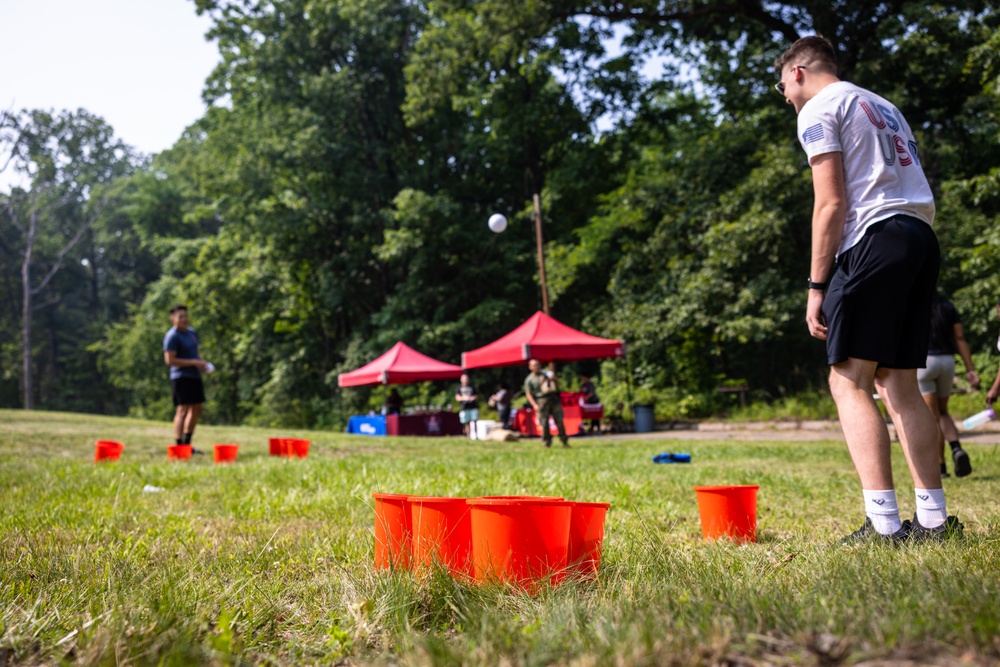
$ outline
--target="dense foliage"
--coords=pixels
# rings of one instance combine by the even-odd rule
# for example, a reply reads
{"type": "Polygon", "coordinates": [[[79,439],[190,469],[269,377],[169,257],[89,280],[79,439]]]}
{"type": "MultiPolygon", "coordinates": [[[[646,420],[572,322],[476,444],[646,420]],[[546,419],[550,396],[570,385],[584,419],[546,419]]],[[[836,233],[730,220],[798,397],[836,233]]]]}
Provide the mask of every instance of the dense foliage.
{"type": "MultiPolygon", "coordinates": [[[[819,31],[835,40],[845,77],[894,99],[915,128],[926,170],[938,195],[938,229],[946,254],[942,288],[955,297],[975,351],[991,346],[990,306],[1000,291],[1000,30],[1000,14],[986,1],[927,3],[670,1],[582,2],[295,0],[196,0],[197,10],[212,17],[221,60],[204,89],[210,109],[171,149],[145,162],[123,146],[102,154],[62,127],[90,127],[105,145],[115,144],[103,122],[84,113],[6,113],[0,126],[0,167],[21,179],[0,191],[0,404],[162,416],[170,410],[160,346],[170,304],[187,302],[207,356],[221,369],[210,381],[210,420],[332,427],[380,394],[336,389],[336,374],[366,362],[400,340],[447,362],[509,330],[541,306],[534,250],[532,195],[541,194],[553,315],[571,325],[628,341],[629,360],[603,364],[600,382],[606,402],[652,396],[664,417],[699,416],[719,411],[735,398],[714,392],[719,385],[746,383],[759,401],[823,385],[823,354],[803,326],[811,193],[807,164],[794,136],[794,114],[772,90],[772,61],[797,36],[819,31]],[[33,287],[62,259],[60,270],[38,291],[34,328],[24,328],[24,220],[40,209],[33,287]],[[491,212],[507,214],[512,228],[496,236],[485,225],[491,212]],[[47,151],[25,149],[41,131],[47,151]],[[97,155],[106,162],[100,169],[77,167],[97,155]],[[37,205],[73,197],[67,208],[37,205]]],[[[403,389],[417,402],[447,402],[444,385],[403,389]]],[[[523,369],[478,374],[476,382],[519,381],[523,369]]]]}

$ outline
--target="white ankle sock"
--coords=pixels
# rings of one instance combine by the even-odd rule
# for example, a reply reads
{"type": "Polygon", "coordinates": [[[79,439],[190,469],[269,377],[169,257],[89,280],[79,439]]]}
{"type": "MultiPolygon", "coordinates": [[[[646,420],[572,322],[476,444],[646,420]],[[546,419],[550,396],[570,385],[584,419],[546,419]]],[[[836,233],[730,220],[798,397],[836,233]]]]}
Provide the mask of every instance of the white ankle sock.
{"type": "Polygon", "coordinates": [[[916,517],[922,527],[929,528],[935,528],[945,523],[947,516],[945,497],[943,489],[915,489],[916,501],[916,517]]]}
{"type": "Polygon", "coordinates": [[[866,515],[871,521],[876,531],[882,535],[889,535],[898,531],[902,526],[899,514],[895,489],[887,490],[863,490],[866,515]]]}

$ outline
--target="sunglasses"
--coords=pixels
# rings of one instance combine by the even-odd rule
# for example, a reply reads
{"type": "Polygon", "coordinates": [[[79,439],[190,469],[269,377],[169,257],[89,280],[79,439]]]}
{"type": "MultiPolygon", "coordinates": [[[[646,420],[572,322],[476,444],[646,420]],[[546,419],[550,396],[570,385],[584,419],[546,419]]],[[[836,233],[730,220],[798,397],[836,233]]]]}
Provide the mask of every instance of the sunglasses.
{"type": "MultiPolygon", "coordinates": [[[[774,85],[775,90],[784,97],[785,91],[785,87],[784,83],[780,81],[774,85]]],[[[796,68],[809,69],[805,66],[801,65],[793,65],[792,69],[796,68]]]]}

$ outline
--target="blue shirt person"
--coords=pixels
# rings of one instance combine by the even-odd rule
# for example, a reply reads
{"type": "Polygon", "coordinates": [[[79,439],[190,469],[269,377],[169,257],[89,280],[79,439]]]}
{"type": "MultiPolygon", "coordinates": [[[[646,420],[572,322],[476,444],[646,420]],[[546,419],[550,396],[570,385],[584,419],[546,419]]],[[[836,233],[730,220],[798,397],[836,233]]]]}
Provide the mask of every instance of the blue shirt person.
{"type": "Polygon", "coordinates": [[[196,426],[201,414],[205,397],[201,371],[212,372],[215,368],[200,357],[198,337],[194,329],[190,327],[187,306],[177,305],[170,310],[170,319],[173,326],[167,332],[163,341],[164,360],[169,369],[173,401],[176,409],[173,424],[176,444],[190,444],[196,426]]]}

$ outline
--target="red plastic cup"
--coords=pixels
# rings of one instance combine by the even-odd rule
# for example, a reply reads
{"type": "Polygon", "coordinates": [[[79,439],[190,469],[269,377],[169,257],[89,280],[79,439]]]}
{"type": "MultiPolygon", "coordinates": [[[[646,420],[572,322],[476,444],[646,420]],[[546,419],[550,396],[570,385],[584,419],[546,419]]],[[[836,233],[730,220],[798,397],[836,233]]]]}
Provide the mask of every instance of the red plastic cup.
{"type": "Polygon", "coordinates": [[[214,459],[215,463],[230,463],[236,461],[238,450],[238,444],[216,444],[214,447],[214,459]]]}
{"type": "Polygon", "coordinates": [[[570,571],[585,577],[596,575],[600,567],[606,513],[611,504],[595,502],[574,502],[571,506],[567,563],[570,571]]]}
{"type": "Polygon", "coordinates": [[[393,494],[373,493],[372,496],[375,500],[375,523],[374,527],[375,549],[375,569],[410,569],[412,560],[412,523],[409,496],[402,494],[393,494]]]}
{"type": "Polygon", "coordinates": [[[169,445],[167,448],[168,460],[187,460],[191,458],[192,452],[192,445],[169,445]]]}
{"type": "Polygon", "coordinates": [[[122,443],[111,441],[97,440],[95,448],[95,462],[99,462],[105,460],[114,461],[119,459],[124,447],[122,443]]]}
{"type": "Polygon", "coordinates": [[[471,509],[473,571],[476,580],[510,582],[530,588],[539,582],[547,579],[554,584],[561,580],[567,562],[571,503],[559,500],[531,499],[470,499],[468,503],[471,509]]]}
{"type": "Polygon", "coordinates": [[[466,498],[409,496],[411,513],[412,535],[412,549],[414,568],[425,572],[436,564],[445,565],[453,576],[473,576],[471,550],[471,517],[466,498]]]}
{"type": "Polygon", "coordinates": [[[742,542],[756,542],[756,518],[758,485],[730,485],[726,486],[695,486],[704,540],[709,540],[721,538],[728,538],[742,542]]]}

